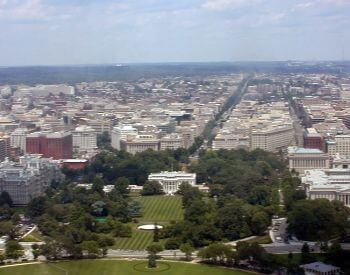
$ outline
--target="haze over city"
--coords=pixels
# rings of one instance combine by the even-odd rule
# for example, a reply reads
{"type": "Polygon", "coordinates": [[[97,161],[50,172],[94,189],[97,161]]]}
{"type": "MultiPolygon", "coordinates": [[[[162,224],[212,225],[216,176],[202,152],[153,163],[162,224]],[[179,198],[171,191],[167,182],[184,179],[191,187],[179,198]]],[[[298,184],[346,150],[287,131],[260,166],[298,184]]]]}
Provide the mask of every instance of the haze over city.
{"type": "Polygon", "coordinates": [[[350,0],[306,0],[302,1],[290,0],[172,0],[168,1],[156,0],[137,1],[133,0],[98,0],[0,0],[0,58],[2,66],[31,65],[88,64],[137,62],[187,62],[251,60],[258,61],[285,60],[341,60],[349,55],[346,47],[350,42],[350,0]]]}

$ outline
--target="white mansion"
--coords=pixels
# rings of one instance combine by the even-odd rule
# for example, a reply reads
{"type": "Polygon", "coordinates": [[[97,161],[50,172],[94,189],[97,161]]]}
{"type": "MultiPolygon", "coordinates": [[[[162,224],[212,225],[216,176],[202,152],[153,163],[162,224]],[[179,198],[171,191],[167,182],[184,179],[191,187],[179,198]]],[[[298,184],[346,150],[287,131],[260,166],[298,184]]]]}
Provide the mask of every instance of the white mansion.
{"type": "Polygon", "coordinates": [[[308,198],[311,199],[325,198],[329,200],[338,200],[343,202],[346,206],[350,207],[350,169],[336,169],[332,169],[312,170],[306,170],[305,174],[302,178],[302,182],[303,184],[308,198]]]}
{"type": "Polygon", "coordinates": [[[179,186],[183,183],[188,183],[193,186],[196,184],[196,174],[194,173],[188,173],[180,171],[174,172],[163,171],[159,173],[151,173],[148,178],[149,181],[155,181],[159,182],[162,186],[163,187],[163,191],[167,194],[173,194],[179,190],[179,186]]]}

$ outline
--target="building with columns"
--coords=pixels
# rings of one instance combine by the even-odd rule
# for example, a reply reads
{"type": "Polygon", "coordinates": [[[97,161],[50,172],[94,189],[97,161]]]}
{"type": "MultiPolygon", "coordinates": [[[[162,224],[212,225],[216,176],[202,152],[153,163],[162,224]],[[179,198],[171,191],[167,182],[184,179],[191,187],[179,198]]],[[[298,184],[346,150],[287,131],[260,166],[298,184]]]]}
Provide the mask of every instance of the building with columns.
{"type": "Polygon", "coordinates": [[[149,149],[150,149],[154,151],[159,151],[160,141],[160,140],[156,138],[152,135],[138,135],[134,138],[129,138],[125,141],[121,140],[121,150],[124,150],[129,153],[134,154],[145,151],[149,149]]]}
{"type": "Polygon", "coordinates": [[[312,200],[314,199],[323,198],[327,199],[331,201],[335,200],[342,201],[344,205],[350,207],[350,169],[326,169],[322,170],[306,170],[304,175],[301,179],[306,192],[307,197],[312,200]]]}
{"type": "Polygon", "coordinates": [[[292,170],[294,169],[297,173],[303,174],[305,170],[316,169],[325,169],[330,168],[330,158],[328,154],[318,149],[303,148],[297,147],[288,147],[288,153],[289,169],[292,170]]]}
{"type": "Polygon", "coordinates": [[[188,173],[180,171],[173,172],[163,171],[159,173],[151,173],[148,178],[149,181],[155,181],[159,182],[162,186],[163,187],[163,191],[167,194],[172,194],[176,193],[179,189],[180,185],[183,183],[187,183],[193,186],[196,184],[196,174],[194,173],[188,173]]]}

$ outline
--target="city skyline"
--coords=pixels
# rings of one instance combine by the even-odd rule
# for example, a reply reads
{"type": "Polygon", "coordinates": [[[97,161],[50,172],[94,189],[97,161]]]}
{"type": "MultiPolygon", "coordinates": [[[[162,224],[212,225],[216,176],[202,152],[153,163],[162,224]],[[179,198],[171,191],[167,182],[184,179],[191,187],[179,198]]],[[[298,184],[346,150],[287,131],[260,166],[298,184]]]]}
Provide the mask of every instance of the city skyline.
{"type": "Polygon", "coordinates": [[[18,0],[0,0],[0,34],[3,38],[0,44],[0,66],[39,65],[138,63],[161,62],[188,62],[298,60],[339,60],[350,58],[346,46],[350,41],[350,19],[347,15],[350,11],[350,1],[344,0],[279,1],[253,0],[217,0],[165,1],[156,0],[142,1],[114,1],[110,0],[96,1],[18,0]]]}

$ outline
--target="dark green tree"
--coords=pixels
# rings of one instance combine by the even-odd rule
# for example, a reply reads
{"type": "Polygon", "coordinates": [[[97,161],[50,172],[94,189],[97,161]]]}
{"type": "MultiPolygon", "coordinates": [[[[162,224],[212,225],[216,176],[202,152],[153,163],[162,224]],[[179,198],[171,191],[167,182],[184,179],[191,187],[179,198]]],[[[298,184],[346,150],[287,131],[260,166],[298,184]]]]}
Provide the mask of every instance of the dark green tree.
{"type": "Polygon", "coordinates": [[[12,259],[17,259],[23,255],[24,254],[24,250],[22,246],[16,241],[12,240],[10,240],[6,242],[5,249],[5,254],[7,258],[12,259]]]}
{"type": "Polygon", "coordinates": [[[192,245],[188,243],[185,243],[180,245],[180,249],[185,255],[187,261],[190,261],[191,259],[192,254],[195,250],[192,245]]]}
{"type": "Polygon", "coordinates": [[[159,242],[159,229],[157,223],[155,223],[154,226],[155,226],[153,232],[153,242],[159,242]]]}
{"type": "Polygon", "coordinates": [[[141,195],[145,196],[156,195],[164,194],[161,184],[155,181],[149,181],[144,184],[143,189],[141,192],[141,195]]]}

